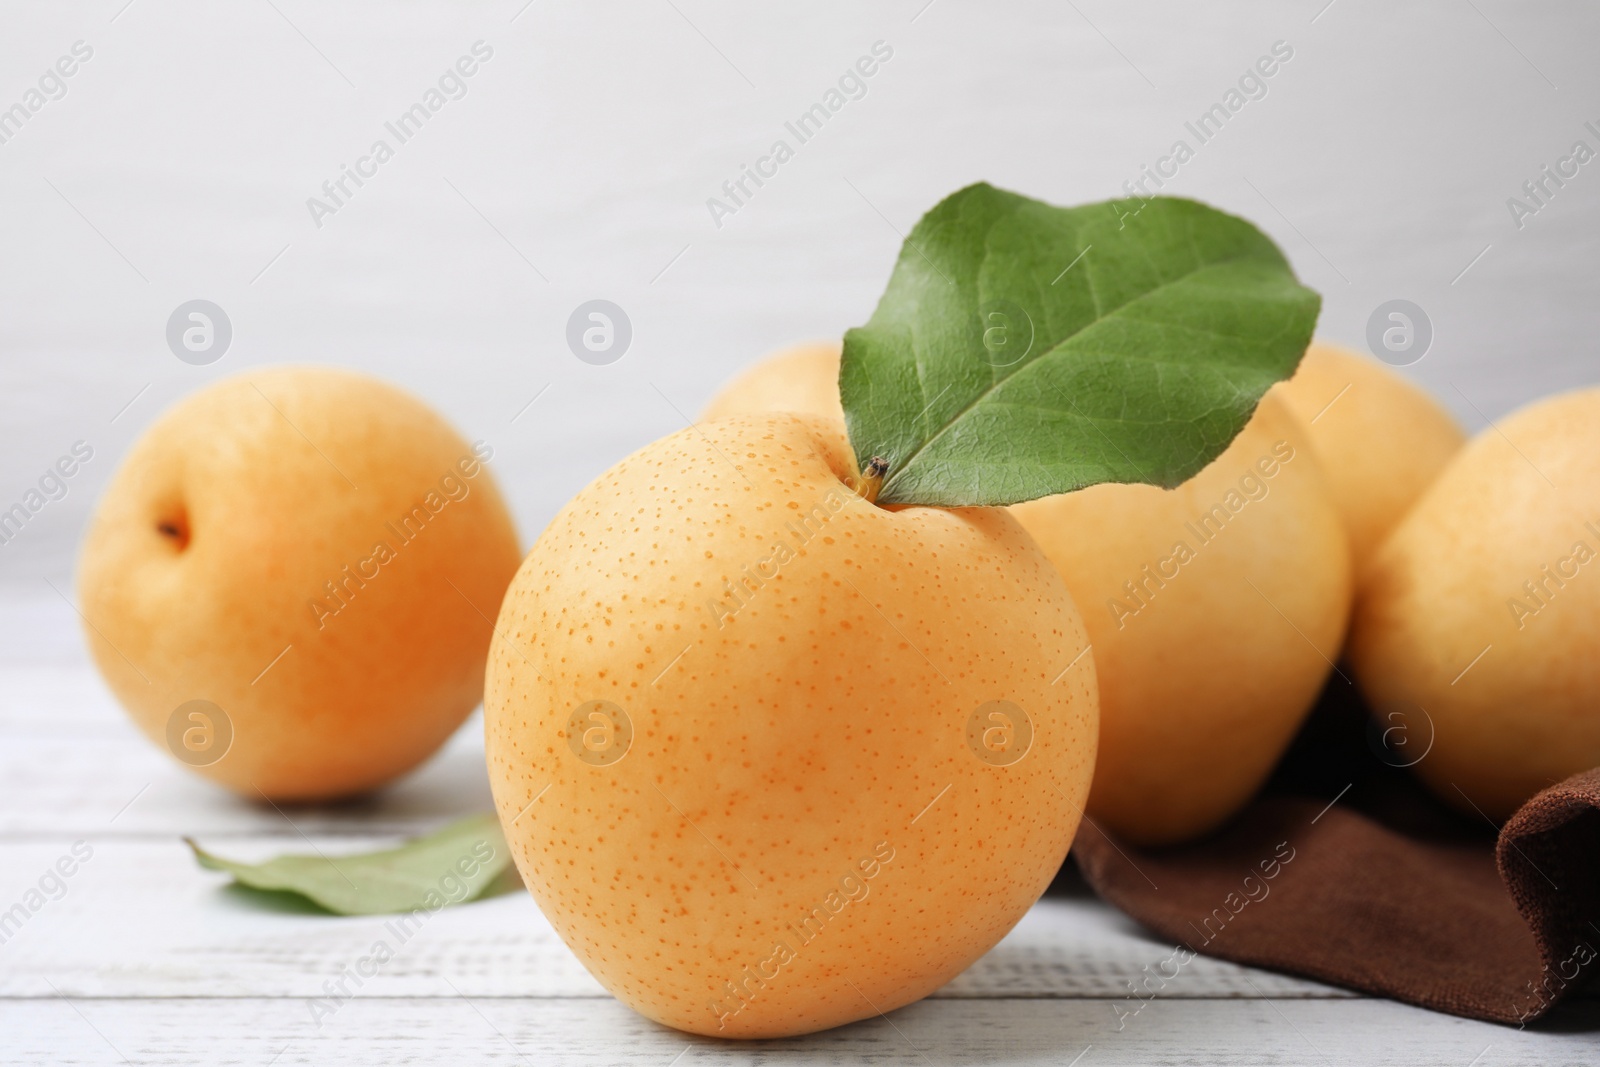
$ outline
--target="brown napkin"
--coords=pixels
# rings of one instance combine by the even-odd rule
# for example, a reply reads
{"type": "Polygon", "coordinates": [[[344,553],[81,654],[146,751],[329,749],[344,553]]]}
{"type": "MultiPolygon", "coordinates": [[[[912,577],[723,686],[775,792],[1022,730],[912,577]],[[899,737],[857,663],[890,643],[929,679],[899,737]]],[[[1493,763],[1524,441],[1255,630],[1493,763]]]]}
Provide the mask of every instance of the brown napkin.
{"type": "MultiPolygon", "coordinates": [[[[1168,849],[1144,850],[1113,840],[1087,819],[1072,848],[1078,867],[1096,893],[1179,949],[1300,975],[1458,1015],[1517,1025],[1535,1019],[1599,971],[1600,935],[1600,768],[1575,776],[1532,797],[1499,832],[1487,820],[1461,816],[1429,795],[1401,765],[1410,762],[1402,748],[1387,749],[1348,683],[1337,676],[1261,796],[1224,830],[1202,841],[1168,849]]],[[[1164,977],[1180,972],[1185,956],[1178,951],[1163,966],[1164,977]]],[[[1406,738],[1416,754],[1428,738],[1406,738]]]]}

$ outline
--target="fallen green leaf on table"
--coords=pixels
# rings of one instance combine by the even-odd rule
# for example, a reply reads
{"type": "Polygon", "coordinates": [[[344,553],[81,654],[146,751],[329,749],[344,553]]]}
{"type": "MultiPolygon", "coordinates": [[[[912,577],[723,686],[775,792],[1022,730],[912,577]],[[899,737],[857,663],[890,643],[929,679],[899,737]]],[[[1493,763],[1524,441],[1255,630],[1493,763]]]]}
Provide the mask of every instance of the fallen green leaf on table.
{"type": "Polygon", "coordinates": [[[415,838],[396,848],[360,854],[338,856],[293,854],[280,856],[259,864],[241,863],[218,857],[185,837],[201,867],[230,873],[238,883],[259,890],[295,893],[338,915],[360,915],[431,911],[506,891],[516,884],[510,870],[510,852],[496,816],[478,814],[456,822],[428,835],[415,838]]]}
{"type": "Polygon", "coordinates": [[[846,333],[839,381],[849,435],[860,463],[879,456],[887,469],[877,503],[946,506],[1005,505],[1105,482],[1146,482],[1171,488],[1190,477],[1221,453],[1244,426],[1267,388],[1293,373],[1313,333],[1321,298],[1300,284],[1275,244],[1247,221],[1190,200],[1162,197],[1061,208],[980,183],[958,191],[925,214],[905,242],[887,289],[867,324],[846,333]]]}

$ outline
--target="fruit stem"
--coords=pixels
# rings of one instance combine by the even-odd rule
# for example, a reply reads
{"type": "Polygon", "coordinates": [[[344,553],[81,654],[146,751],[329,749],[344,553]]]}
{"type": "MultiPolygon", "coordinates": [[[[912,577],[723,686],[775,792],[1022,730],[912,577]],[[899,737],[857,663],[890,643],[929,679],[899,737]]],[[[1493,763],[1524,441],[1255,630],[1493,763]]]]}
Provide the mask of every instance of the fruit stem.
{"type": "Polygon", "coordinates": [[[855,487],[856,493],[870,504],[875,503],[882,488],[889,466],[888,461],[875,455],[864,467],[855,487]]]}

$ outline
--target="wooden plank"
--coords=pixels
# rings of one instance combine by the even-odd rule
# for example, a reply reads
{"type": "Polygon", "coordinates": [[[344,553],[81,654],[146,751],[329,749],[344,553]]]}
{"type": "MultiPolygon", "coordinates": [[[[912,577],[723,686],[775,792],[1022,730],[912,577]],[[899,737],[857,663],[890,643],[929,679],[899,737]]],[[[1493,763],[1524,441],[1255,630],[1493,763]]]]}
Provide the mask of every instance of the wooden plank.
{"type": "Polygon", "coordinates": [[[64,662],[48,661],[19,663],[0,660],[0,678],[4,681],[0,694],[0,732],[9,738],[28,736],[71,738],[87,731],[99,733],[126,724],[125,715],[85,657],[79,656],[64,662]]]}
{"type": "MultiPolygon", "coordinates": [[[[88,839],[93,854],[67,879],[60,899],[47,899],[0,947],[0,995],[46,997],[59,993],[92,997],[315,996],[384,940],[395,954],[362,988],[364,995],[411,996],[438,994],[437,974],[448,973],[468,995],[574,997],[603,995],[603,991],[565,947],[525,892],[441,910],[404,939],[385,917],[337,917],[286,910],[249,891],[224,888],[226,876],[200,870],[179,841],[88,839]]],[[[948,997],[1126,998],[1129,985],[1172,953],[1108,906],[1090,897],[1050,896],[1033,909],[1005,940],[939,994],[948,997]]],[[[1192,961],[1165,989],[1171,997],[1342,997],[1351,995],[1319,984],[1203,958],[1192,961]]],[[[70,848],[71,840],[0,843],[0,910],[22,899],[70,848]]],[[[391,839],[312,837],[309,842],[259,838],[228,841],[225,852],[246,859],[261,859],[287,846],[336,852],[385,845],[391,839]]]]}
{"type": "Polygon", "coordinates": [[[774,1061],[814,1064],[1049,1064],[1106,1067],[1137,1064],[1238,1065],[1362,1064],[1383,1067],[1428,1063],[1479,1067],[1573,1067],[1595,1063],[1595,1038],[1576,1028],[1600,1024],[1598,1008],[1563,1013],[1563,1029],[1523,1031],[1431,1013],[1384,1001],[1174,1001],[1154,1003],[1135,1019],[1119,1020],[1105,1002],[1029,1000],[933,1000],[815,1036],[736,1044],[685,1035],[653,1024],[610,999],[570,1001],[457,996],[460,977],[442,971],[436,979],[442,998],[356,999],[315,1022],[300,999],[0,1001],[0,1064],[187,1063],[387,1065],[454,1063],[676,1067],[774,1061]]]}
{"type": "Polygon", "coordinates": [[[8,785],[0,794],[0,840],[42,836],[87,836],[97,839],[120,836],[242,835],[296,837],[302,832],[316,834],[416,833],[466,815],[493,810],[482,754],[481,719],[474,715],[434,758],[417,771],[384,791],[340,804],[275,808],[264,801],[252,802],[201,779],[162,753],[119,716],[119,720],[73,733],[21,734],[0,727],[0,780],[8,785]]]}

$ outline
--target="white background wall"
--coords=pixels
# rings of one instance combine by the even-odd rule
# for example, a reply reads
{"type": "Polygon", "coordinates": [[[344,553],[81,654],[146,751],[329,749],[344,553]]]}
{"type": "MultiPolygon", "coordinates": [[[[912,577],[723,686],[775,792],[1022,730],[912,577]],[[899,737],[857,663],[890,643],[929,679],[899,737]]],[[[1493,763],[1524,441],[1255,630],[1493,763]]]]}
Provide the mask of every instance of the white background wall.
{"type": "Polygon", "coordinates": [[[1591,164],[1519,231],[1505,204],[1521,185],[1600,123],[1600,10],[1583,3],[1444,2],[980,3],[973,0],[751,4],[719,0],[396,2],[106,0],[91,4],[9,3],[0,8],[0,109],[15,103],[76,40],[94,56],[0,151],[0,508],[12,503],[78,438],[92,443],[96,458],[0,555],[0,580],[65,579],[92,502],[135,435],[178,396],[247,367],[285,361],[331,362],[379,373],[430,399],[469,436],[494,442],[497,470],[528,544],[566,498],[628,452],[679,427],[731,373],[776,345],[839,334],[870,314],[908,227],[941,196],[979,178],[1061,204],[1111,198],[1279,39],[1295,56],[1166,189],[1246,215],[1274,236],[1325,301],[1320,333],[1359,346],[1372,308],[1395,296],[1419,302],[1436,326],[1434,349],[1408,371],[1475,428],[1532,398],[1597,380],[1600,162],[1591,164]],[[468,88],[318,230],[305,203],[480,38],[495,50],[468,88]],[[880,39],[895,55],[848,106],[720,230],[704,203],[880,39]],[[612,366],[587,366],[567,351],[563,329],[574,306],[596,296],[620,303],[634,322],[632,349],[612,366]],[[232,349],[211,367],[181,364],[164,343],[168,314],[193,297],[218,302],[234,323],[232,349]],[[550,389],[513,426],[508,420],[547,383],[550,389]]]}

